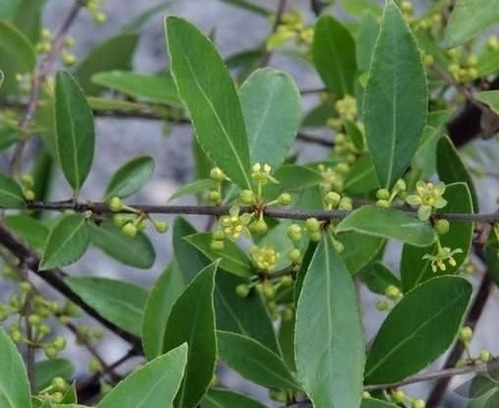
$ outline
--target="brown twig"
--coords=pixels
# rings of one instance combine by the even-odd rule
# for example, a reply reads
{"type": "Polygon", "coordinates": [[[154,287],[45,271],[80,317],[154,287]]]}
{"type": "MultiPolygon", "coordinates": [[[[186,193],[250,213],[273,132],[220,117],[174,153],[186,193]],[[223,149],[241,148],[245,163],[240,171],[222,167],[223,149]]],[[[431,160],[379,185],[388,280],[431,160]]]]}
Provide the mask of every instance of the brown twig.
{"type": "MultiPolygon", "coordinates": [[[[278,7],[275,16],[275,18],[271,32],[271,34],[275,33],[278,27],[281,22],[282,17],[286,9],[288,0],[279,0],[278,7]]],[[[262,56],[259,66],[261,68],[266,66],[269,64],[273,51],[266,48],[262,56]]]]}
{"type": "MultiPolygon", "coordinates": [[[[26,130],[31,123],[38,106],[38,102],[42,86],[47,77],[51,72],[55,58],[62,49],[64,42],[64,37],[75,20],[82,5],[80,1],[76,0],[73,4],[69,12],[51,43],[51,50],[41,61],[38,69],[32,79],[30,96],[28,102],[26,112],[19,122],[19,126],[21,130],[26,130]]],[[[28,138],[23,138],[16,146],[10,165],[9,171],[11,175],[16,176],[20,169],[23,152],[28,138]]]]}

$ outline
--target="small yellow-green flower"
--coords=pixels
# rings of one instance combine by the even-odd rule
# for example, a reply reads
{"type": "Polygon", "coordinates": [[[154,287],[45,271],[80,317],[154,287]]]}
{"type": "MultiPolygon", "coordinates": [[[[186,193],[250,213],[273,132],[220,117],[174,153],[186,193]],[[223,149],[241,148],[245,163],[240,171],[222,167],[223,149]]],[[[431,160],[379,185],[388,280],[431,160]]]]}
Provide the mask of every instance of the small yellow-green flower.
{"type": "Polygon", "coordinates": [[[220,223],[221,229],[226,236],[230,239],[234,241],[240,237],[242,233],[248,235],[249,235],[249,231],[247,227],[251,220],[252,216],[246,213],[239,216],[239,207],[234,207],[230,209],[230,214],[221,218],[220,223]]]}
{"type": "Polygon", "coordinates": [[[463,253],[463,250],[459,248],[452,250],[448,247],[440,247],[439,245],[437,253],[433,255],[429,254],[424,255],[421,259],[427,259],[431,261],[431,267],[433,272],[441,271],[445,271],[447,268],[446,262],[451,266],[456,266],[457,263],[453,256],[460,253],[463,253]]]}
{"type": "Polygon", "coordinates": [[[355,98],[347,94],[343,99],[340,99],[335,102],[335,108],[341,117],[350,120],[354,120],[358,112],[356,100],[355,98]]]}
{"type": "Polygon", "coordinates": [[[262,246],[264,247],[253,246],[250,250],[251,257],[254,263],[258,269],[267,272],[273,269],[276,265],[278,255],[272,246],[262,246]]]}
{"type": "Polygon", "coordinates": [[[407,203],[413,206],[419,206],[418,213],[419,219],[423,221],[428,220],[433,210],[434,209],[441,209],[447,205],[447,201],[441,196],[444,194],[446,187],[444,183],[440,182],[435,185],[431,183],[426,183],[422,181],[416,183],[416,194],[409,195],[405,198],[407,203]]]}
{"type": "Polygon", "coordinates": [[[252,168],[252,178],[256,181],[262,185],[268,184],[268,180],[269,181],[275,184],[279,184],[279,183],[275,178],[271,176],[271,168],[268,164],[264,164],[262,165],[259,163],[255,163],[252,168]]]}

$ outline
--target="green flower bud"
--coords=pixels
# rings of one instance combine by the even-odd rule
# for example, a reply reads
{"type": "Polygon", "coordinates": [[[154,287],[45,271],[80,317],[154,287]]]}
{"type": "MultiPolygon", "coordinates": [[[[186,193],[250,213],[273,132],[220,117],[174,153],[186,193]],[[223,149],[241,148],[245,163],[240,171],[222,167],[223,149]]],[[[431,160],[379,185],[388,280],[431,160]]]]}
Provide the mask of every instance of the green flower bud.
{"type": "Polygon", "coordinates": [[[105,24],[107,21],[107,16],[105,13],[101,12],[96,12],[94,15],[94,20],[96,24],[105,24]]]}
{"type": "Polygon", "coordinates": [[[61,351],[65,349],[66,345],[66,340],[65,338],[61,336],[57,336],[54,340],[52,344],[55,349],[59,351],[61,351]]]}
{"type": "Polygon", "coordinates": [[[290,225],[287,231],[287,235],[289,239],[293,241],[297,241],[301,239],[302,237],[302,228],[297,224],[293,224],[291,225],[290,225]]]}
{"type": "Polygon", "coordinates": [[[10,331],[9,335],[11,339],[15,344],[19,344],[23,340],[23,336],[20,330],[17,329],[10,331]]]}
{"type": "Polygon", "coordinates": [[[385,311],[389,310],[390,307],[387,301],[382,299],[381,299],[376,302],[376,308],[381,311],[385,311]]]}
{"type": "Polygon", "coordinates": [[[129,221],[129,217],[123,214],[115,214],[113,218],[114,223],[117,227],[121,227],[126,223],[129,221]]]}
{"type": "Polygon", "coordinates": [[[94,373],[97,373],[101,371],[102,369],[101,363],[94,357],[90,357],[92,358],[89,361],[89,370],[94,373]]]}
{"type": "Polygon", "coordinates": [[[388,200],[383,199],[379,199],[378,201],[377,199],[376,206],[378,207],[385,208],[389,208],[390,206],[390,204],[388,200]]]}
{"type": "Polygon", "coordinates": [[[124,235],[131,238],[135,237],[137,233],[137,227],[131,222],[129,222],[124,225],[123,226],[121,230],[124,235]]]}
{"type": "Polygon", "coordinates": [[[319,242],[321,239],[321,231],[311,232],[310,237],[311,241],[315,242],[319,242]]]}
{"type": "Polygon", "coordinates": [[[239,297],[244,298],[246,298],[248,295],[250,291],[250,287],[246,284],[238,284],[236,288],[236,293],[239,297]]]}
{"type": "Polygon", "coordinates": [[[44,336],[50,333],[51,331],[51,327],[46,324],[41,324],[38,328],[38,333],[42,336],[44,336]]]}
{"type": "Polygon", "coordinates": [[[293,285],[293,280],[292,276],[288,275],[286,275],[282,277],[280,281],[282,286],[287,287],[289,287],[293,285]]]}
{"type": "Polygon", "coordinates": [[[486,363],[490,361],[492,356],[490,351],[488,350],[481,350],[479,356],[479,360],[484,363],[486,363]]]}
{"type": "Polygon", "coordinates": [[[20,182],[24,187],[28,188],[28,189],[33,187],[34,185],[34,181],[33,177],[29,174],[23,174],[20,178],[20,182]]]}
{"type": "Polygon", "coordinates": [[[222,181],[226,180],[226,177],[220,168],[216,167],[213,167],[210,172],[210,176],[213,180],[218,181],[222,181]]]}
{"type": "Polygon", "coordinates": [[[212,240],[210,244],[210,249],[217,252],[220,251],[222,251],[224,248],[224,241],[220,240],[212,240]]]}
{"type": "Polygon", "coordinates": [[[29,292],[32,288],[31,284],[28,282],[24,281],[19,284],[19,289],[20,287],[21,292],[25,293],[29,292]]]}
{"type": "Polygon", "coordinates": [[[397,300],[401,295],[400,289],[393,285],[390,285],[386,287],[385,292],[384,292],[386,297],[392,300],[397,300]]]}
{"type": "Polygon", "coordinates": [[[274,299],[276,294],[276,290],[274,286],[270,283],[267,283],[267,282],[263,284],[262,291],[263,296],[267,299],[270,300],[274,299]]]}
{"type": "Polygon", "coordinates": [[[465,326],[461,328],[459,332],[459,338],[462,342],[467,343],[472,339],[473,332],[471,328],[469,326],[465,326]]]}
{"type": "Polygon", "coordinates": [[[62,402],[64,398],[64,394],[58,391],[56,392],[55,392],[50,396],[51,400],[53,403],[58,404],[62,402]]]}
{"type": "Polygon", "coordinates": [[[268,228],[267,223],[262,219],[260,219],[251,224],[250,229],[251,227],[251,231],[257,234],[263,234],[267,232],[268,228]]]}
{"type": "Polygon", "coordinates": [[[445,219],[440,219],[436,221],[433,227],[434,227],[434,229],[439,235],[443,235],[449,232],[450,226],[449,222],[445,219]]]}
{"type": "Polygon", "coordinates": [[[32,326],[37,326],[41,324],[42,323],[42,319],[39,315],[35,314],[31,314],[28,318],[28,323],[32,326]]]}
{"type": "Polygon", "coordinates": [[[422,399],[415,399],[412,403],[412,408],[425,408],[426,406],[426,402],[422,399]]]}
{"type": "Polygon", "coordinates": [[[225,239],[225,235],[223,231],[221,230],[217,230],[212,233],[212,239],[215,241],[223,241],[225,239]]]}
{"type": "Polygon", "coordinates": [[[67,382],[61,377],[56,377],[52,379],[51,384],[51,385],[55,391],[59,391],[64,392],[68,386],[67,382]]]}
{"type": "Polygon", "coordinates": [[[319,221],[315,218],[308,218],[307,220],[306,218],[305,226],[308,231],[312,232],[316,232],[320,231],[321,225],[319,221]]]}
{"type": "Polygon", "coordinates": [[[399,179],[395,184],[394,189],[398,192],[402,192],[406,190],[406,184],[404,180],[403,179],[399,179]]]}
{"type": "Polygon", "coordinates": [[[282,193],[278,198],[278,203],[285,206],[290,204],[292,200],[292,198],[290,194],[286,193],[282,193]]]}
{"type": "Polygon", "coordinates": [[[124,207],[124,204],[120,197],[112,197],[110,200],[109,205],[109,209],[113,212],[117,212],[121,211],[124,207]]]}
{"type": "Polygon", "coordinates": [[[281,312],[281,317],[283,321],[288,322],[292,320],[294,315],[294,313],[293,309],[286,307],[288,308],[284,308],[281,312]]]}
{"type": "Polygon", "coordinates": [[[25,200],[29,201],[33,201],[35,198],[35,194],[33,190],[25,190],[23,191],[23,195],[25,199],[25,200]]]}
{"type": "Polygon", "coordinates": [[[240,200],[243,204],[249,205],[254,204],[255,200],[255,197],[253,191],[246,189],[244,190],[242,190],[239,196],[240,200]]]}
{"type": "Polygon", "coordinates": [[[57,357],[59,353],[54,347],[50,346],[44,348],[44,352],[47,358],[49,359],[53,359],[57,357]]]}
{"type": "Polygon", "coordinates": [[[363,391],[362,394],[362,398],[365,399],[371,398],[371,394],[367,391],[363,391]]]}
{"type": "Polygon", "coordinates": [[[273,400],[282,403],[286,403],[287,401],[287,395],[286,391],[280,390],[270,390],[269,393],[269,397],[273,400]]]}
{"type": "Polygon", "coordinates": [[[352,210],[352,201],[351,199],[347,197],[343,197],[340,202],[338,208],[340,210],[344,210],[348,211],[352,210]]]}
{"type": "Polygon", "coordinates": [[[336,207],[339,203],[341,199],[341,195],[336,192],[330,192],[328,193],[327,193],[324,199],[326,204],[333,206],[331,207],[336,207]]]}
{"type": "Polygon", "coordinates": [[[295,248],[289,251],[288,256],[289,260],[294,263],[299,263],[301,259],[301,253],[299,249],[295,248]]]}
{"type": "Polygon", "coordinates": [[[154,227],[157,232],[160,233],[164,233],[168,230],[168,226],[166,222],[160,221],[155,221],[154,223],[154,227]]]}
{"type": "Polygon", "coordinates": [[[391,393],[392,398],[394,402],[398,403],[402,403],[405,401],[406,397],[405,393],[401,390],[397,389],[399,390],[393,390],[391,393]]]}
{"type": "Polygon", "coordinates": [[[388,200],[390,197],[390,192],[386,189],[378,189],[376,193],[376,198],[380,200],[388,200]]]}
{"type": "Polygon", "coordinates": [[[209,200],[216,203],[220,202],[221,198],[221,194],[216,190],[211,190],[209,193],[209,200]]]}

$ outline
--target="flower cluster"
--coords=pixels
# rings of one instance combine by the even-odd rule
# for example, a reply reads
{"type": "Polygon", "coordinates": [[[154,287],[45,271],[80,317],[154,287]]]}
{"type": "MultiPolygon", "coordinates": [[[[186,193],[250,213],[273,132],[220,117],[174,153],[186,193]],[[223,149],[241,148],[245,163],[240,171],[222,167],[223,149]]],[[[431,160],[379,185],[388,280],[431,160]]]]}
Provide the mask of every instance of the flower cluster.
{"type": "Polygon", "coordinates": [[[262,247],[256,246],[252,246],[250,249],[250,254],[253,262],[258,269],[263,272],[267,273],[274,269],[276,265],[277,259],[279,255],[272,246],[268,245],[262,247]]]}
{"type": "Polygon", "coordinates": [[[107,15],[99,9],[101,1],[102,0],[85,0],[85,6],[93,18],[95,23],[98,24],[102,24],[106,23],[107,19],[107,15]]]}
{"type": "Polygon", "coordinates": [[[302,44],[308,46],[312,43],[314,31],[312,27],[305,26],[304,15],[296,10],[296,12],[284,13],[280,20],[275,32],[268,38],[266,46],[268,50],[273,50],[293,40],[299,45],[302,44]]]}
{"type": "Polygon", "coordinates": [[[443,197],[446,187],[444,183],[440,182],[435,185],[431,183],[426,183],[423,181],[418,181],[416,185],[416,194],[406,196],[406,202],[413,206],[418,206],[418,216],[420,220],[424,221],[429,219],[432,213],[433,209],[439,209],[443,208],[447,205],[447,201],[443,197]]]}
{"type": "Polygon", "coordinates": [[[376,195],[377,200],[376,205],[383,208],[387,208],[390,207],[394,200],[394,199],[398,197],[403,199],[406,195],[406,189],[407,187],[405,182],[403,179],[399,179],[393,187],[391,191],[387,189],[381,189],[377,190],[376,195]]]}
{"type": "Polygon", "coordinates": [[[424,255],[422,259],[426,259],[431,261],[431,267],[433,272],[437,272],[438,270],[443,271],[447,270],[446,262],[451,266],[456,266],[457,263],[453,256],[457,254],[463,253],[463,250],[459,248],[452,250],[448,247],[441,247],[438,240],[438,250],[436,254],[428,254],[424,255]]]}
{"type": "Polygon", "coordinates": [[[342,119],[354,120],[357,115],[358,111],[356,99],[350,95],[346,95],[343,99],[340,99],[335,102],[335,108],[339,114],[342,119]]]}

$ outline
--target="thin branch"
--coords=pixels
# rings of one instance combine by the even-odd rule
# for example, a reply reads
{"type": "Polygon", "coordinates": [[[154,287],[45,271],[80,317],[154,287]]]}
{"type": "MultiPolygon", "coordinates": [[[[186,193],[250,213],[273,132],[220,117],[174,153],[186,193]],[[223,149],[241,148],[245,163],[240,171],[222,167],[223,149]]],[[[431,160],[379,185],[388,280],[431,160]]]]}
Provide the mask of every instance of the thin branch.
{"type": "MultiPolygon", "coordinates": [[[[288,0],[280,0],[276,11],[275,18],[271,32],[271,34],[275,33],[278,28],[279,24],[281,23],[282,17],[286,9],[288,0]]],[[[264,67],[268,65],[270,61],[273,51],[267,49],[267,47],[263,54],[260,62],[258,67],[264,67]]]]}
{"type": "MultiPolygon", "coordinates": [[[[73,4],[68,14],[64,20],[59,30],[55,36],[51,44],[51,50],[42,60],[37,71],[32,79],[30,98],[28,102],[26,112],[19,122],[19,126],[22,130],[26,130],[31,123],[38,106],[38,101],[43,84],[52,69],[55,58],[63,48],[64,42],[64,37],[75,20],[82,5],[80,1],[76,0],[73,4]]],[[[10,174],[15,176],[19,172],[23,153],[27,140],[26,136],[24,139],[18,142],[11,161],[9,170],[10,174]]]]}
{"type": "MultiPolygon", "coordinates": [[[[141,212],[152,214],[169,214],[202,215],[220,216],[228,214],[231,207],[227,206],[169,205],[157,205],[129,204],[135,209],[141,212]]],[[[300,220],[314,217],[321,220],[343,219],[352,213],[351,211],[308,210],[286,209],[269,207],[265,207],[262,212],[266,216],[287,219],[296,219],[300,220]]],[[[72,210],[76,212],[83,212],[90,211],[97,214],[113,213],[106,202],[87,202],[83,203],[68,201],[61,201],[59,202],[32,202],[27,204],[27,208],[33,210],[58,211],[72,210]]],[[[440,214],[440,218],[444,218],[452,221],[461,222],[473,222],[498,223],[498,212],[493,213],[481,213],[477,214],[463,213],[446,213],[440,214]]],[[[240,211],[249,213],[257,211],[254,207],[242,207],[240,211]]],[[[403,211],[414,216],[416,211],[403,211]]],[[[130,213],[130,210],[123,210],[122,213],[130,213]]]]}
{"type": "Polygon", "coordinates": [[[93,308],[84,301],[64,282],[65,272],[57,268],[46,271],[39,271],[38,267],[41,260],[39,255],[33,251],[18,238],[2,223],[0,223],[0,243],[6,248],[40,278],[78,306],[89,315],[98,321],[105,327],[130,344],[137,350],[141,350],[141,340],[136,336],[120,328],[102,316],[93,308]]]}
{"type": "MultiPolygon", "coordinates": [[[[473,330],[474,330],[485,307],[490,293],[491,280],[487,272],[485,273],[480,284],[477,294],[465,321],[465,325],[469,326],[473,330]]],[[[450,381],[450,377],[443,377],[436,384],[429,396],[427,406],[431,408],[440,406],[441,401],[448,387],[450,381]]],[[[457,340],[444,365],[445,368],[454,367],[461,358],[465,349],[463,342],[457,340]]]]}
{"type": "Polygon", "coordinates": [[[328,140],[320,137],[299,132],[297,135],[297,140],[301,140],[300,141],[309,143],[314,144],[328,148],[331,148],[335,146],[335,144],[332,140],[328,140]]]}

